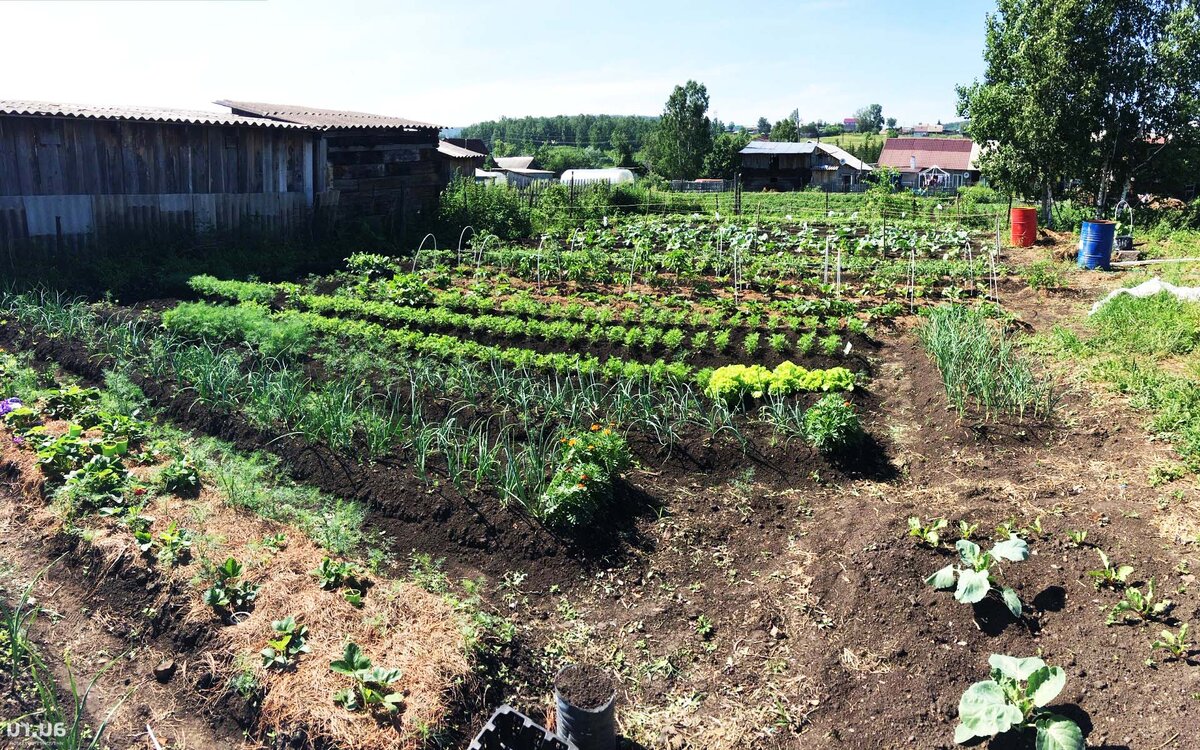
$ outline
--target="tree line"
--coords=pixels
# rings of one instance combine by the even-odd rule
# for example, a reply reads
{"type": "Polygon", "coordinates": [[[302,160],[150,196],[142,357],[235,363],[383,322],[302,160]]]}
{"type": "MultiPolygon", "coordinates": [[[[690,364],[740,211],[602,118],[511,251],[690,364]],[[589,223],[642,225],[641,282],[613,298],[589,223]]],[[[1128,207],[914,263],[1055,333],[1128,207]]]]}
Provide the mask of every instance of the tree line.
{"type": "MultiPolygon", "coordinates": [[[[693,80],[673,90],[660,117],[596,115],[508,118],[481,122],[462,128],[461,137],[482,139],[494,157],[532,154],[538,167],[558,172],[574,168],[627,167],[643,170],[667,179],[694,179],[700,177],[732,179],[741,163],[738,154],[758,133],[774,140],[801,140],[813,138],[835,138],[845,133],[842,124],[830,124],[820,120],[802,124],[797,111],[772,126],[762,117],[756,132],[708,117],[709,98],[706,86],[693,80]]],[[[843,146],[849,153],[866,162],[876,162],[883,145],[883,138],[870,138],[843,146]]],[[[873,103],[856,113],[864,129],[877,134],[884,123],[881,106],[873,103]]]]}

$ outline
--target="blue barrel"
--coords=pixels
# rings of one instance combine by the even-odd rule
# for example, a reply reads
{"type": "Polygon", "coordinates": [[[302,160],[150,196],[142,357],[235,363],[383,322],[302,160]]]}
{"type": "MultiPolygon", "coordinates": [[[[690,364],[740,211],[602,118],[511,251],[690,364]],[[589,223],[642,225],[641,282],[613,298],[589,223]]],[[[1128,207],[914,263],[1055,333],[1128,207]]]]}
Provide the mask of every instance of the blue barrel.
{"type": "Polygon", "coordinates": [[[1093,221],[1085,220],[1082,224],[1077,262],[1080,268],[1109,270],[1115,235],[1116,223],[1112,221],[1098,220],[1093,221]]]}

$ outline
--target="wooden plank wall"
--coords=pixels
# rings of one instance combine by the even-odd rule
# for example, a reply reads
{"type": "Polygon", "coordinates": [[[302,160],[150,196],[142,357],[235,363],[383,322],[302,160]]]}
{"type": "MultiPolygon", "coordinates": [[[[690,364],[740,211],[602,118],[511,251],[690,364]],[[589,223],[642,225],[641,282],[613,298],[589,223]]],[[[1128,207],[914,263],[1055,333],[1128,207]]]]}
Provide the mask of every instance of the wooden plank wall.
{"type": "Polygon", "coordinates": [[[311,174],[306,168],[305,154],[310,152],[313,133],[294,129],[13,116],[0,115],[0,196],[85,195],[125,195],[219,193],[235,194],[293,192],[312,194],[311,174]]]}
{"type": "Polygon", "coordinates": [[[446,183],[437,151],[437,132],[432,130],[348,131],[327,132],[324,142],[328,167],[329,187],[340,192],[339,217],[368,219],[391,225],[391,229],[402,232],[413,222],[436,212],[439,195],[446,183]]]}

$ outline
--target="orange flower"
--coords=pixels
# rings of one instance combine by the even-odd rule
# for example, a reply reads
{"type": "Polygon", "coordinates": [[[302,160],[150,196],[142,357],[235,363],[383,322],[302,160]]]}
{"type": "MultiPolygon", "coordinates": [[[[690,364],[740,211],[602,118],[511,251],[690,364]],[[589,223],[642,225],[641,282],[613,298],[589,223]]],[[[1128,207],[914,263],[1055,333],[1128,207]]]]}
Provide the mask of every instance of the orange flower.
{"type": "Polygon", "coordinates": [[[580,478],[581,481],[585,481],[589,478],[588,475],[584,474],[582,474],[580,478]]]}
{"type": "Polygon", "coordinates": [[[568,441],[568,445],[572,446],[576,445],[577,441],[577,440],[573,438],[568,441]]]}
{"type": "Polygon", "coordinates": [[[582,483],[578,483],[577,486],[577,488],[585,488],[585,485],[582,483]]]}
{"type": "Polygon", "coordinates": [[[594,432],[600,430],[600,426],[597,424],[592,424],[590,429],[594,432]]]}
{"type": "Polygon", "coordinates": [[[603,431],[603,435],[607,435],[606,436],[611,434],[611,429],[606,429],[603,431]]]}

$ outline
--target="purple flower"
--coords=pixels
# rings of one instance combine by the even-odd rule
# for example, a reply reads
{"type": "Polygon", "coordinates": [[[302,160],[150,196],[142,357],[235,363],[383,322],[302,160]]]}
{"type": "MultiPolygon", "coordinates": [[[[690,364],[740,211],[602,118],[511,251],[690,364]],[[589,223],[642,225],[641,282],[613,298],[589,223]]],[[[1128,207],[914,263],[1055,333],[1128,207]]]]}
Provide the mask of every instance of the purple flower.
{"type": "Polygon", "coordinates": [[[4,416],[15,409],[23,405],[23,402],[18,398],[14,397],[8,399],[0,400],[0,416],[4,416]]]}
{"type": "Polygon", "coordinates": [[[13,436],[12,440],[13,444],[20,446],[25,442],[24,438],[20,436],[13,436]]]}

